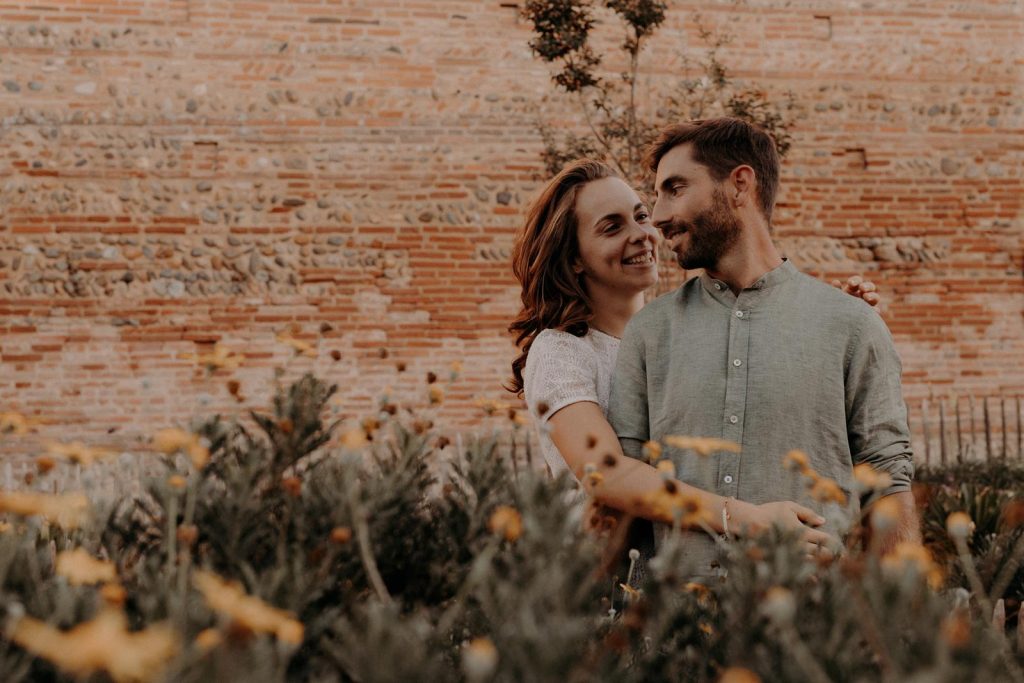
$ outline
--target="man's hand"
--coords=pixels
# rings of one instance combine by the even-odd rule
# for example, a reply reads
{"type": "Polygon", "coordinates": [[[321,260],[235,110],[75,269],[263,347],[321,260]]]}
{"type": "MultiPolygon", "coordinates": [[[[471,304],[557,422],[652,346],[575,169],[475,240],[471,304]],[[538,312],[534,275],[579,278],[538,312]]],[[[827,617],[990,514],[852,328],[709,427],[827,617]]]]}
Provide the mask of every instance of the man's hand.
{"type": "Polygon", "coordinates": [[[873,282],[864,280],[861,276],[851,276],[845,283],[841,283],[838,279],[831,281],[834,287],[842,289],[845,293],[861,298],[867,303],[873,307],[877,307],[880,301],[880,297],[877,292],[877,289],[873,282]]]}
{"type": "Polygon", "coordinates": [[[780,501],[756,505],[741,502],[732,514],[732,519],[741,532],[748,535],[758,535],[775,524],[787,530],[800,530],[810,553],[820,546],[828,546],[834,543],[838,543],[838,539],[813,527],[821,526],[826,520],[810,509],[790,501],[780,501]]]}

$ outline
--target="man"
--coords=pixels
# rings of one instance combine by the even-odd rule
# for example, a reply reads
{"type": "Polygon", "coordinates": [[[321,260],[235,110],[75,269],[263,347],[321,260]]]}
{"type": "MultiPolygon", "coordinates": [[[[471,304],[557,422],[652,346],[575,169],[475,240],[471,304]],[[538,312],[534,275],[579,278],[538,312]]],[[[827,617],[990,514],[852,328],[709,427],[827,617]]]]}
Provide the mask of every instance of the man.
{"type": "MultiPolygon", "coordinates": [[[[743,120],[722,118],[672,126],[665,130],[649,149],[648,164],[655,177],[656,201],[652,218],[684,269],[705,269],[702,274],[645,307],[629,323],[620,346],[610,399],[609,420],[628,456],[642,457],[643,443],[673,435],[719,438],[740,444],[741,453],[720,452],[703,458],[692,451],[668,449],[680,480],[722,495],[757,504],[791,499],[824,513],[827,503],[810,495],[808,478],[783,465],[784,456],[794,448],[806,452],[811,471],[832,481],[857,505],[852,467],[863,462],[891,477],[891,484],[878,492],[872,501],[891,496],[897,511],[894,529],[880,542],[883,552],[903,540],[920,539],[910,487],[913,470],[905,406],[901,393],[901,365],[887,327],[867,303],[801,273],[780,255],[771,239],[771,217],[779,181],[779,159],[771,136],[743,120]]],[[[705,534],[685,533],[694,575],[711,575],[715,552],[713,540],[705,534]]]]}

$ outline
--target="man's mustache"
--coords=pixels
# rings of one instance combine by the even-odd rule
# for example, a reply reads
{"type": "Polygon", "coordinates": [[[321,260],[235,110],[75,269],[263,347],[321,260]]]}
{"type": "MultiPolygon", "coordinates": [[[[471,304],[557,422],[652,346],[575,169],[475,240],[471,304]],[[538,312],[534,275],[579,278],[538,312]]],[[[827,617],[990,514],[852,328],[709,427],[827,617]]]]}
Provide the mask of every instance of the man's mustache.
{"type": "Polygon", "coordinates": [[[679,219],[675,219],[670,222],[658,226],[665,240],[669,240],[681,233],[689,231],[693,228],[692,224],[686,221],[679,219]]]}

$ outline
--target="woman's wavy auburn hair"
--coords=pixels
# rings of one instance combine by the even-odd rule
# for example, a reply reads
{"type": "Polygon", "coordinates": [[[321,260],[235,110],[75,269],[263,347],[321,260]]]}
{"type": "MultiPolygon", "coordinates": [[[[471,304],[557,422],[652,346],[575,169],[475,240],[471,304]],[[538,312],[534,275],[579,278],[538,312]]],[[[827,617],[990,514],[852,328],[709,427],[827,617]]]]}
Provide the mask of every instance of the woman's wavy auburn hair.
{"type": "Polygon", "coordinates": [[[512,364],[513,376],[509,390],[521,396],[523,389],[523,373],[531,346],[536,336],[545,329],[558,329],[581,337],[588,332],[593,313],[590,300],[580,276],[575,269],[580,255],[577,231],[576,201],[581,188],[592,181],[619,175],[611,166],[599,161],[583,159],[569,164],[552,179],[529,208],[523,228],[517,238],[512,255],[513,272],[521,287],[522,309],[507,329],[516,336],[516,344],[522,351],[512,364]]]}

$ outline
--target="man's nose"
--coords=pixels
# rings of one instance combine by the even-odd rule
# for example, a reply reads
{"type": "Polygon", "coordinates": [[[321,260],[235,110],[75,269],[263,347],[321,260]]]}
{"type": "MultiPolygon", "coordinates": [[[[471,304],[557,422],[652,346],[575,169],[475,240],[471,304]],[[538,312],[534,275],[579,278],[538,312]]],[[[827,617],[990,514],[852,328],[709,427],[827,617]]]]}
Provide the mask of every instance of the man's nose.
{"type": "Polygon", "coordinates": [[[660,231],[664,232],[671,224],[671,216],[667,210],[660,210],[660,203],[656,202],[653,209],[651,217],[652,224],[660,231]]]}

